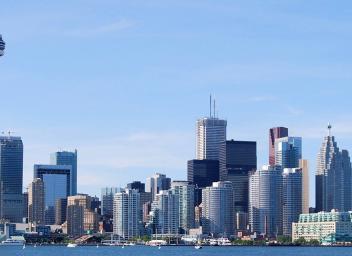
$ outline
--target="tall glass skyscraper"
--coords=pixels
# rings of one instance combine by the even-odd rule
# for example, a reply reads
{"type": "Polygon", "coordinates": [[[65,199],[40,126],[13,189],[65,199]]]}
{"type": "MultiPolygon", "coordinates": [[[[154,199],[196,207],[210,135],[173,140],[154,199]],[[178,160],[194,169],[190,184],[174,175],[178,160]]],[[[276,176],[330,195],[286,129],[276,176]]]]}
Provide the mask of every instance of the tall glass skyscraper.
{"type": "Polygon", "coordinates": [[[283,169],[284,168],[298,168],[299,166],[299,160],[302,159],[302,138],[300,137],[283,137],[275,140],[275,164],[277,165],[281,165],[283,169]]]}
{"type": "Polygon", "coordinates": [[[55,216],[56,212],[55,208],[57,199],[66,198],[71,195],[71,166],[65,165],[34,165],[34,179],[40,178],[44,183],[45,207],[45,222],[47,225],[51,225],[55,223],[55,216]]]}
{"type": "Polygon", "coordinates": [[[274,127],[269,130],[269,165],[275,165],[275,140],[279,138],[286,137],[288,136],[288,128],[282,127],[274,127]]]}
{"type": "Polygon", "coordinates": [[[157,194],[161,191],[170,189],[171,183],[171,179],[165,176],[167,175],[164,174],[156,173],[151,177],[146,178],[145,191],[151,193],[152,200],[154,200],[157,194]]]}
{"type": "Polygon", "coordinates": [[[337,209],[341,211],[347,211],[351,210],[352,203],[351,200],[351,187],[352,183],[351,176],[352,171],[350,158],[347,150],[340,151],[334,136],[331,136],[331,125],[329,125],[329,135],[325,137],[318,155],[316,178],[316,211],[330,211],[333,209],[337,209]]]}
{"type": "Polygon", "coordinates": [[[112,218],[113,216],[113,209],[114,195],[117,193],[122,191],[121,188],[113,187],[105,187],[101,189],[101,198],[102,206],[101,204],[102,211],[102,215],[107,216],[105,217],[112,218]]]}
{"type": "Polygon", "coordinates": [[[50,163],[53,165],[70,165],[72,170],[71,179],[72,184],[71,185],[71,194],[69,195],[76,195],[77,193],[77,150],[73,151],[75,152],[64,151],[60,151],[52,153],[50,159],[50,163]]]}
{"type": "Polygon", "coordinates": [[[234,189],[235,197],[235,212],[248,212],[248,188],[249,172],[257,169],[257,161],[256,142],[250,141],[238,141],[230,140],[222,142],[220,149],[220,181],[231,181],[233,185],[234,189]]]}
{"type": "Polygon", "coordinates": [[[22,141],[20,137],[6,136],[2,136],[0,139],[0,219],[6,219],[12,222],[21,222],[23,217],[23,196],[22,192],[23,184],[23,145],[22,141]]]}

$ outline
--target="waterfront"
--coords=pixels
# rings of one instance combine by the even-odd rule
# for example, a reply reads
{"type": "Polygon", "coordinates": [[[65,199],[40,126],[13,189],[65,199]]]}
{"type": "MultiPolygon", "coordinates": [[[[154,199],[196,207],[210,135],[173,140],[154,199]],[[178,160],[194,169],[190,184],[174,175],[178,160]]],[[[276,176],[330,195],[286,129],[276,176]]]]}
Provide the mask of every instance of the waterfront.
{"type": "Polygon", "coordinates": [[[352,247],[232,247],[205,247],[201,250],[197,250],[192,247],[168,246],[162,247],[159,250],[157,247],[135,246],[122,248],[120,247],[101,247],[97,248],[92,246],[86,246],[71,248],[56,246],[40,246],[36,247],[28,246],[24,249],[18,246],[0,246],[0,255],[33,256],[49,255],[52,256],[76,256],[81,255],[88,256],[92,255],[117,256],[148,256],[152,255],[159,256],[173,256],[178,254],[182,254],[182,256],[194,256],[198,255],[203,256],[210,256],[214,255],[225,256],[229,255],[252,256],[252,255],[259,256],[313,256],[317,255],[322,256],[348,256],[352,254],[352,247]]]}

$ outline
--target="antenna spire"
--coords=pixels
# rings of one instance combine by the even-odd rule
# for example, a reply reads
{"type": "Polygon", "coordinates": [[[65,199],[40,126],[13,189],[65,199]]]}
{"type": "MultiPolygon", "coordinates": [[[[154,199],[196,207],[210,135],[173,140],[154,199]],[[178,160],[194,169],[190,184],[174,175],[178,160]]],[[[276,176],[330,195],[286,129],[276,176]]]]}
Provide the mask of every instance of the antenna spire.
{"type": "Polygon", "coordinates": [[[214,97],[214,104],[213,109],[214,107],[213,112],[213,117],[216,118],[216,102],[214,97]]]}
{"type": "Polygon", "coordinates": [[[210,103],[209,101],[210,105],[210,117],[212,117],[212,96],[210,93],[210,103]]]}
{"type": "Polygon", "coordinates": [[[331,137],[331,132],[332,126],[329,122],[328,125],[329,137],[331,137]]]}

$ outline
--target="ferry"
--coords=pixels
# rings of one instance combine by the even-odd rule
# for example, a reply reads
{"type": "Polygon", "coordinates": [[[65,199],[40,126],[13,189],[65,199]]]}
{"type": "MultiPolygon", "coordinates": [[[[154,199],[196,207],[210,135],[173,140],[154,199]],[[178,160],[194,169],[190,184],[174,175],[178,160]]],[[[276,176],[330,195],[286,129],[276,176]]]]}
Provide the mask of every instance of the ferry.
{"type": "Polygon", "coordinates": [[[22,237],[15,237],[17,238],[12,237],[7,239],[6,240],[1,242],[1,245],[6,246],[24,246],[25,244],[25,239],[22,237]]]}

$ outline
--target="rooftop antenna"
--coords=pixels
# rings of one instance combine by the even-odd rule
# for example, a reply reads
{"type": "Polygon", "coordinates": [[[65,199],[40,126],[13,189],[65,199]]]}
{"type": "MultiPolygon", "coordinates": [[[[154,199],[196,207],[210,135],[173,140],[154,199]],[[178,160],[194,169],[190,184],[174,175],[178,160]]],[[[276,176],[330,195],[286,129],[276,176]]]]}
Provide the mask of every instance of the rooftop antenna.
{"type": "Polygon", "coordinates": [[[331,136],[331,132],[332,126],[329,122],[328,124],[329,136],[330,138],[331,136]]]}
{"type": "Polygon", "coordinates": [[[213,113],[215,119],[216,117],[216,102],[214,97],[214,104],[213,109],[214,107],[213,113]]]}
{"type": "Polygon", "coordinates": [[[210,93],[210,118],[212,115],[212,96],[210,93]]]}

